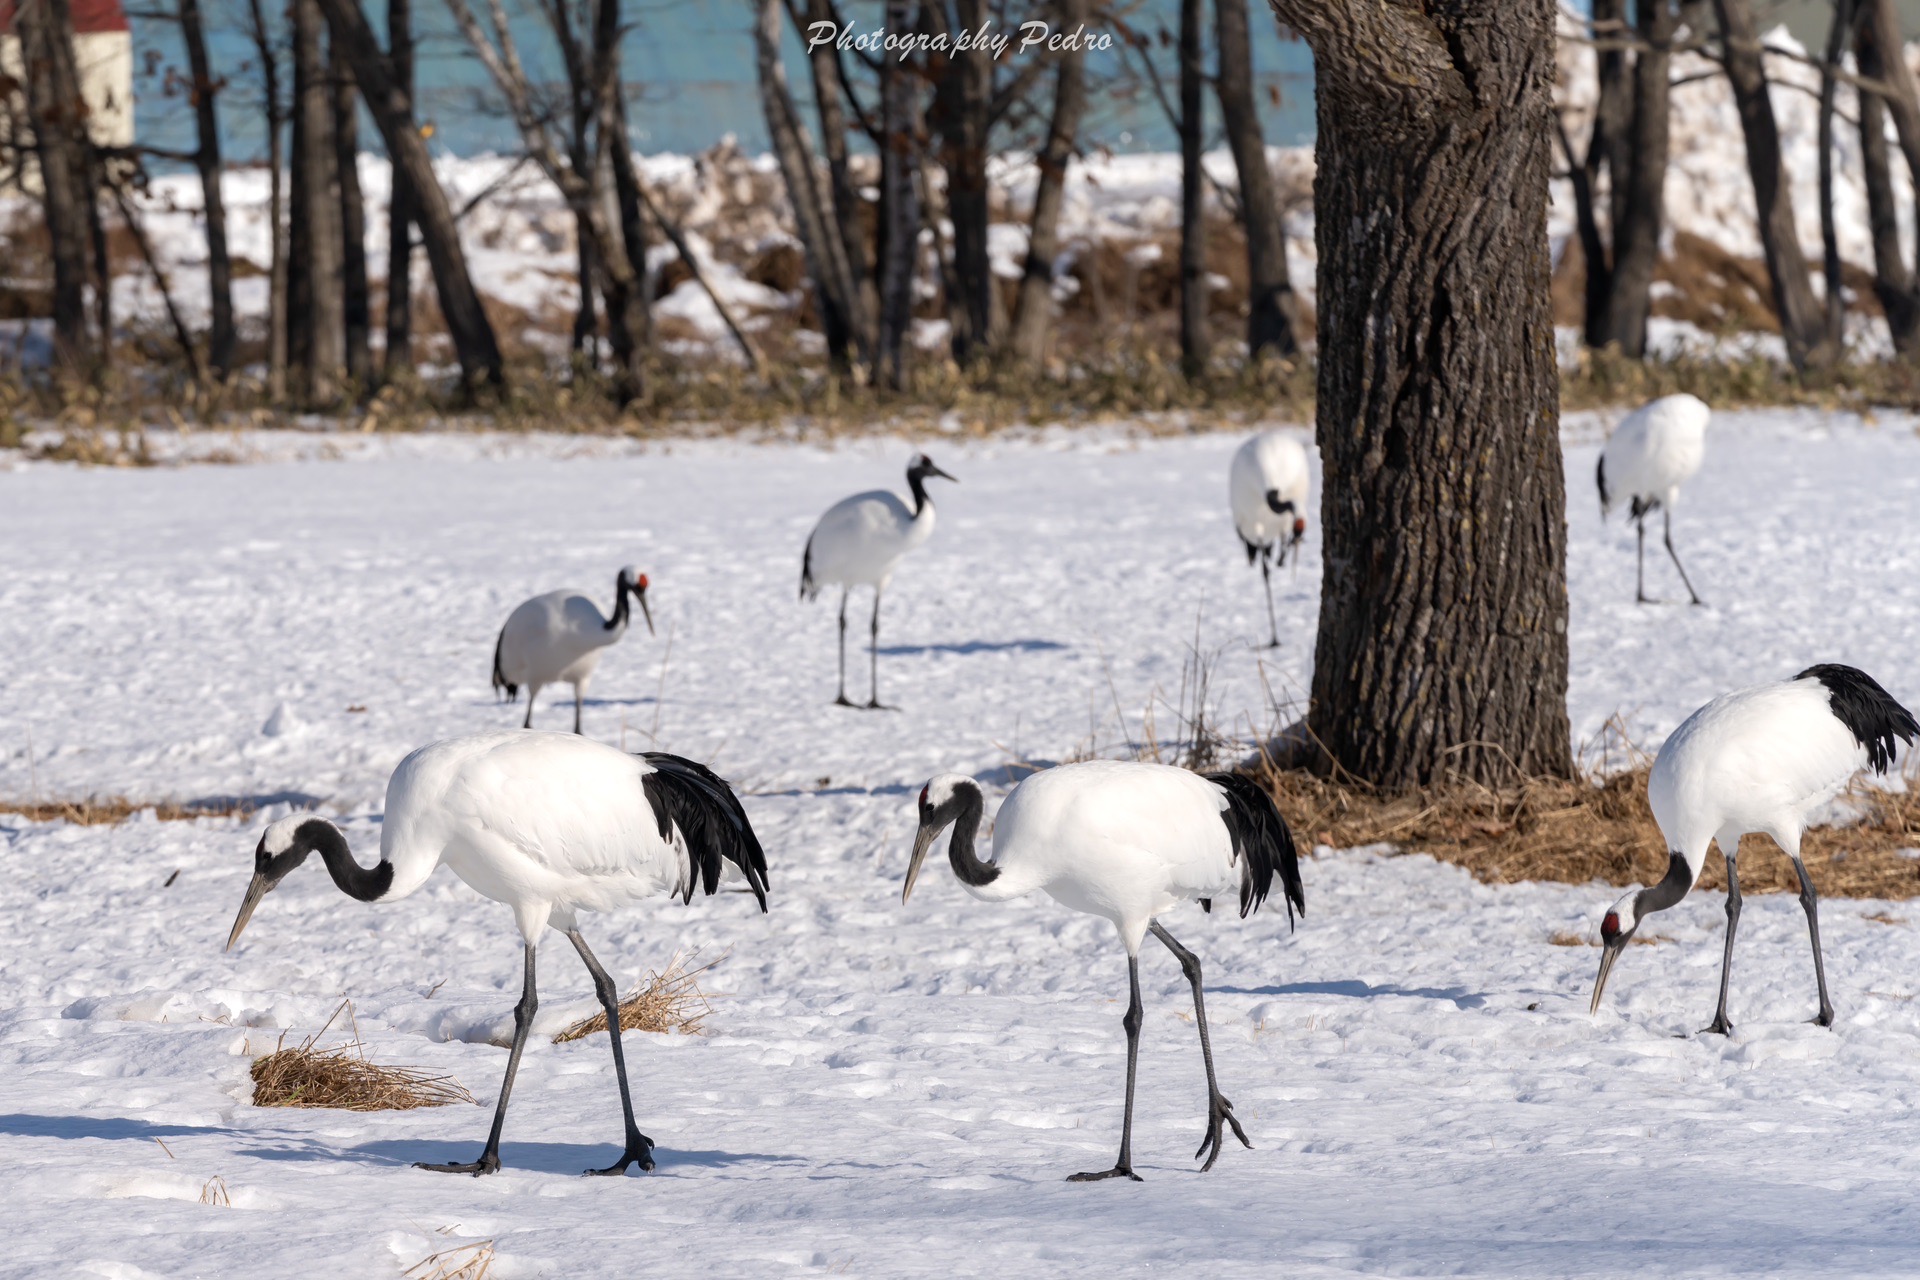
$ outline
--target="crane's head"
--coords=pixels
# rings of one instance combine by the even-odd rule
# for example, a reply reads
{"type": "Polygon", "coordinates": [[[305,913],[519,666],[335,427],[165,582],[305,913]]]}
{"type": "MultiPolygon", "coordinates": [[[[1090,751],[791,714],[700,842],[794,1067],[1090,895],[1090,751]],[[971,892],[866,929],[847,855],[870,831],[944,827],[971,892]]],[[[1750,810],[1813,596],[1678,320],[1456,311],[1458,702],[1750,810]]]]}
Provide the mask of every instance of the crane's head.
{"type": "Polygon", "coordinates": [[[652,621],[646,593],[649,586],[648,576],[629,564],[620,570],[618,576],[620,591],[631,593],[638,604],[651,634],[657,634],[652,621]]]}
{"type": "Polygon", "coordinates": [[[1621,952],[1634,934],[1639,922],[1637,901],[1641,891],[1635,891],[1624,896],[1608,910],[1601,923],[1601,936],[1603,952],[1590,1006],[1590,1013],[1597,1013],[1608,978],[1621,952]]]}
{"type": "Polygon", "coordinates": [[[917,803],[919,824],[903,888],[902,903],[906,903],[910,897],[929,849],[940,833],[971,806],[977,814],[983,800],[978,783],[969,776],[948,773],[935,776],[920,791],[917,803]]]}
{"type": "Polygon", "coordinates": [[[928,477],[939,477],[957,483],[957,479],[940,468],[924,453],[916,453],[911,459],[908,466],[908,475],[910,484],[917,480],[922,481],[928,477]]]}
{"type": "Polygon", "coordinates": [[[272,823],[263,833],[254,851],[255,869],[224,949],[231,950],[263,898],[315,850],[329,833],[338,833],[331,823],[308,814],[297,814],[272,823]]]}

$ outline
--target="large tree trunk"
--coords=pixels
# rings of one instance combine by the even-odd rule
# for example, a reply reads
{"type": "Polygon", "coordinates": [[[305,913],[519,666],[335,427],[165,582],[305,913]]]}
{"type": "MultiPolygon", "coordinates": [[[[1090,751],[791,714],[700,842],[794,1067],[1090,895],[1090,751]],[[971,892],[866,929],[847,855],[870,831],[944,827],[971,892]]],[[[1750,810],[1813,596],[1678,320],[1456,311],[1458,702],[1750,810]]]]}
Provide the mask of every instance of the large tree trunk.
{"type": "Polygon", "coordinates": [[[1856,16],[1854,0],[1836,0],[1823,67],[1817,130],[1818,164],[1818,190],[1823,253],[1825,300],[1826,341],[1838,352],[1844,350],[1844,285],[1834,205],[1834,121],[1839,76],[1844,55],[1849,45],[1856,16]]]}
{"type": "Polygon", "coordinates": [[[218,88],[210,69],[199,0],[179,0],[178,16],[191,74],[191,94],[197,129],[195,163],[200,176],[206,229],[211,318],[206,362],[214,381],[224,382],[233,363],[235,331],[231,284],[231,260],[228,246],[222,182],[223,170],[216,105],[218,88]]]}
{"type": "MultiPolygon", "coordinates": [[[[1896,350],[1909,361],[1920,360],[1920,285],[1902,250],[1889,146],[1886,139],[1887,107],[1880,95],[1862,91],[1859,96],[1859,123],[1870,228],[1875,258],[1875,294],[1885,311],[1896,350]]],[[[1896,105],[1902,101],[1900,74],[1905,72],[1904,62],[1896,55],[1891,66],[1881,58],[1879,40],[1886,38],[1880,10],[1892,11],[1888,0],[1869,0],[1856,34],[1856,55],[1861,76],[1894,86],[1896,105]]],[[[1890,26],[1895,38],[1892,49],[1899,50],[1897,23],[1890,26]]],[[[1895,107],[1896,122],[1905,108],[1895,107]]],[[[1910,74],[1906,76],[1906,89],[1912,90],[1910,74]]],[[[1904,102],[1912,105],[1910,91],[1904,102]]]]}
{"type": "Polygon", "coordinates": [[[634,301],[632,312],[636,340],[644,347],[651,347],[653,339],[650,287],[647,263],[648,242],[640,175],[635,161],[624,95],[616,84],[612,99],[614,135],[611,147],[612,174],[620,235],[628,258],[635,272],[634,301]]]}
{"type": "MultiPolygon", "coordinates": [[[[385,343],[381,375],[383,382],[390,384],[412,372],[411,297],[411,276],[414,198],[401,166],[390,157],[390,185],[385,343]]],[[[387,0],[387,16],[390,68],[396,87],[410,99],[414,91],[414,60],[410,0],[387,0]]]]}
{"type": "Polygon", "coordinates": [[[1182,162],[1181,185],[1181,237],[1179,251],[1179,331],[1182,368],[1190,379],[1204,373],[1209,355],[1207,313],[1209,298],[1205,265],[1204,191],[1203,159],[1205,70],[1203,66],[1202,0],[1180,0],[1179,65],[1179,132],[1182,162]]]}
{"type": "Polygon", "coordinates": [[[269,326],[267,350],[268,396],[275,404],[285,399],[287,391],[288,324],[288,253],[283,176],[285,165],[284,142],[285,111],[280,94],[278,49],[266,22],[261,0],[248,0],[248,34],[260,66],[267,130],[269,174],[269,326]]]}
{"type": "Polygon", "coordinates": [[[1830,362],[1836,354],[1826,339],[1823,314],[1812,289],[1808,265],[1800,245],[1775,117],[1769,96],[1758,30],[1748,0],[1713,0],[1725,47],[1725,65],[1740,116],[1758,216],[1759,232],[1771,282],[1774,306],[1789,358],[1797,370],[1830,362]]]}
{"type": "MultiPolygon", "coordinates": [[[[934,113],[942,143],[941,158],[945,171],[947,213],[953,228],[953,278],[960,297],[947,300],[953,356],[962,364],[983,355],[997,341],[994,286],[988,243],[990,212],[988,169],[994,65],[988,50],[977,46],[952,54],[936,84],[934,113]]],[[[989,20],[986,0],[955,0],[961,31],[978,32],[989,20]]]]}
{"type": "MultiPolygon", "coordinates": [[[[871,359],[874,338],[871,320],[877,311],[877,290],[865,224],[861,215],[865,202],[851,172],[847,125],[839,58],[829,42],[810,46],[809,61],[821,136],[821,150],[827,164],[832,215],[830,222],[838,229],[847,268],[852,339],[862,358],[871,359]]],[[[837,21],[831,0],[808,0],[807,24],[837,21]]],[[[844,362],[844,352],[835,362],[844,362]]]]}
{"type": "Polygon", "coordinates": [[[96,344],[88,325],[87,288],[93,277],[89,248],[96,196],[88,180],[90,140],[86,133],[73,47],[72,23],[65,0],[30,0],[13,10],[19,39],[41,189],[41,204],[52,249],[55,363],[64,370],[92,377],[101,361],[107,334],[96,344]]]}
{"type": "Polygon", "coordinates": [[[369,109],[381,131],[388,154],[403,172],[416,200],[415,213],[435,279],[438,302],[461,365],[463,385],[470,394],[482,383],[497,387],[505,382],[502,362],[494,331],[472,282],[453,213],[434,174],[430,157],[414,122],[411,95],[397,83],[356,0],[321,0],[335,39],[341,43],[369,109]]]}
{"type": "Polygon", "coordinates": [[[1645,356],[1652,281],[1658,261],[1664,209],[1664,184],[1668,165],[1671,47],[1678,23],[1670,0],[1640,0],[1636,7],[1642,47],[1637,51],[1632,80],[1632,112],[1624,156],[1616,152],[1611,163],[1614,213],[1611,270],[1598,345],[1617,344],[1623,353],[1637,360],[1645,356]]]}
{"type": "Polygon", "coordinates": [[[315,0],[291,0],[294,76],[289,308],[290,324],[289,360],[295,397],[310,405],[328,405],[337,398],[346,370],[345,322],[340,190],[334,136],[334,105],[323,46],[323,26],[315,0]]]}
{"type": "MultiPolygon", "coordinates": [[[[880,75],[881,107],[881,158],[880,317],[875,376],[882,385],[898,391],[904,383],[906,335],[911,321],[921,219],[915,184],[917,162],[914,99],[918,77],[891,55],[882,60],[880,75]]],[[[886,29],[890,32],[912,31],[918,0],[886,0],[886,29]]]]}
{"type": "MultiPolygon", "coordinates": [[[[758,83],[772,147],[794,213],[796,228],[806,256],[831,364],[844,373],[850,366],[851,345],[858,333],[858,287],[850,271],[842,225],[836,225],[835,211],[821,193],[812,153],[791,96],[780,53],[783,26],[781,0],[760,0],[754,32],[758,83]]],[[[854,216],[851,209],[837,211],[842,219],[854,216]]]]}
{"type": "Polygon", "coordinates": [[[622,91],[619,70],[621,0],[594,0],[594,53],[590,64],[591,98],[596,127],[596,150],[592,164],[584,175],[596,220],[596,265],[602,275],[611,346],[618,366],[618,397],[622,407],[640,396],[644,387],[644,341],[650,323],[645,291],[645,260],[631,253],[613,183],[615,151],[623,152],[631,163],[631,146],[617,102],[622,91]]]}
{"type": "Polygon", "coordinates": [[[346,60],[336,45],[329,50],[329,84],[333,99],[333,135],[340,202],[342,257],[342,307],[346,372],[357,390],[364,394],[372,385],[370,286],[365,246],[366,226],[365,204],[358,172],[358,96],[346,60]]]}
{"type": "Polygon", "coordinates": [[[1247,242],[1249,284],[1247,340],[1252,359],[1266,352],[1289,357],[1299,348],[1295,327],[1297,302],[1288,274],[1282,218],[1267,157],[1254,91],[1247,0],[1216,0],[1216,36],[1219,64],[1217,86],[1225,129],[1238,171],[1242,220],[1247,242]]]}
{"type": "Polygon", "coordinates": [[[1317,90],[1316,242],[1320,261],[1317,437],[1324,467],[1322,599],[1308,725],[1333,765],[1372,783],[1399,789],[1460,775],[1482,782],[1571,773],[1563,475],[1546,222],[1555,52],[1553,0],[1504,0],[1414,8],[1368,0],[1270,0],[1278,19],[1304,34],[1313,51],[1317,90]]]}
{"type": "MultiPolygon", "coordinates": [[[[1013,318],[1010,346],[1016,360],[1037,366],[1043,359],[1053,316],[1052,284],[1059,247],[1058,227],[1069,165],[1074,152],[1086,99],[1085,54],[1077,49],[1062,53],[1047,140],[1036,158],[1037,178],[1027,254],[1013,318]]],[[[1085,20],[1088,0],[1062,0],[1061,29],[1076,30],[1085,20]]]]}

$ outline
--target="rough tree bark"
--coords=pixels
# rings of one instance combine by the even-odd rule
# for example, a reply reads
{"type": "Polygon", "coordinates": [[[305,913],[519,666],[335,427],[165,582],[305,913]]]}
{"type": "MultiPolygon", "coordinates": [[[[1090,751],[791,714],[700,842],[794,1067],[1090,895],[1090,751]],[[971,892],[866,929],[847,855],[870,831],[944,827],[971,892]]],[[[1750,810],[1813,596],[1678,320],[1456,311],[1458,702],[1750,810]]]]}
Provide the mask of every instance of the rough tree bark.
{"type": "Polygon", "coordinates": [[[1180,0],[1179,43],[1179,134],[1181,149],[1181,237],[1179,251],[1179,331],[1182,368],[1190,379],[1205,371],[1209,355],[1207,316],[1209,297],[1205,266],[1204,189],[1203,159],[1205,74],[1201,0],[1180,0]]]}
{"type": "Polygon", "coordinates": [[[453,213],[434,174],[430,157],[414,121],[411,95],[397,83],[356,0],[319,0],[330,25],[333,39],[341,43],[367,106],[380,129],[387,152],[414,192],[416,218],[435,280],[438,303],[460,362],[464,389],[470,394],[483,383],[496,388],[504,383],[504,372],[495,333],[473,285],[453,213]]]}
{"type": "Polygon", "coordinates": [[[41,186],[41,203],[52,251],[55,361],[62,370],[90,376],[97,371],[106,334],[97,346],[88,324],[87,288],[93,277],[89,247],[92,191],[87,179],[88,164],[82,152],[90,149],[73,52],[72,23],[64,0],[27,0],[14,10],[14,24],[20,39],[27,101],[41,186]]]}
{"type": "Polygon", "coordinates": [[[851,209],[837,212],[821,191],[813,155],[792,98],[780,53],[783,24],[781,0],[759,0],[754,32],[758,84],[772,148],[785,185],[806,259],[831,363],[836,370],[845,373],[851,366],[852,345],[862,328],[856,321],[859,303],[858,286],[850,273],[843,219],[853,217],[851,209]]]}
{"type": "Polygon", "coordinates": [[[1713,0],[1723,39],[1725,66],[1741,119],[1764,256],[1768,268],[1776,314],[1790,361],[1798,370],[1830,363],[1836,352],[1826,340],[1824,315],[1812,288],[1808,264],[1800,246],[1775,116],[1771,104],[1757,25],[1748,0],[1713,0]]]}
{"type": "MultiPolygon", "coordinates": [[[[413,224],[413,195],[400,164],[390,163],[390,186],[385,344],[380,379],[389,385],[412,373],[411,295],[411,275],[413,224]]],[[[410,0],[387,0],[389,64],[396,86],[410,99],[414,91],[414,57],[410,0]]]]}
{"type": "Polygon", "coordinates": [[[1844,348],[1844,285],[1834,205],[1834,120],[1841,63],[1850,41],[1857,12],[1853,0],[1836,0],[1823,65],[1817,129],[1818,167],[1818,190],[1822,239],[1826,341],[1838,352],[1844,348]]]}
{"type": "MultiPolygon", "coordinates": [[[[941,161],[945,170],[947,213],[953,228],[953,277],[960,296],[949,301],[947,310],[952,332],[951,347],[955,360],[963,365],[985,354],[997,340],[994,287],[988,244],[990,214],[988,168],[994,69],[988,50],[977,46],[949,55],[944,69],[936,66],[933,119],[941,140],[941,161]]],[[[954,0],[959,26],[963,32],[978,32],[990,20],[986,0],[954,0]]],[[[934,6],[932,12],[944,15],[944,6],[934,6]]]]}
{"type": "Polygon", "coordinates": [[[330,48],[328,72],[333,111],[332,135],[339,195],[342,256],[342,311],[346,373],[358,392],[368,392],[372,381],[370,284],[365,246],[366,224],[365,204],[358,173],[358,94],[344,57],[336,44],[330,48]]]}
{"type": "Polygon", "coordinates": [[[1653,277],[1658,260],[1664,210],[1664,187],[1668,163],[1671,48],[1679,21],[1670,0],[1641,0],[1636,6],[1641,47],[1636,52],[1632,83],[1631,121],[1626,140],[1626,164],[1613,164],[1614,211],[1611,277],[1599,345],[1617,343],[1624,354],[1637,359],[1645,356],[1653,277]]]}
{"type": "Polygon", "coordinates": [[[1413,787],[1457,774],[1482,782],[1573,772],[1568,724],[1564,492],[1546,224],[1555,54],[1554,0],[1431,0],[1420,8],[1371,0],[1269,0],[1280,21],[1304,35],[1314,54],[1317,112],[1316,243],[1320,261],[1317,438],[1324,466],[1322,598],[1308,726],[1330,765],[1387,788],[1413,787]]]}
{"type": "Polygon", "coordinates": [[[277,403],[286,398],[288,339],[288,274],[285,205],[283,182],[285,109],[280,94],[279,53],[265,17],[261,0],[248,0],[248,36],[255,50],[261,73],[268,146],[269,184],[269,326],[267,355],[269,399],[277,403]]]}
{"type": "MultiPolygon", "coordinates": [[[[1909,361],[1920,360],[1920,285],[1902,250],[1889,147],[1885,136],[1888,114],[1892,114],[1904,148],[1910,134],[1920,143],[1920,105],[1916,105],[1913,81],[1901,58],[1882,59],[1880,42],[1892,34],[1891,49],[1899,50],[1899,28],[1889,0],[1867,0],[1855,36],[1859,73],[1892,88],[1890,103],[1870,91],[1859,94],[1859,123],[1870,227],[1875,258],[1875,293],[1885,311],[1896,350],[1909,361]],[[1904,115],[1908,127],[1898,124],[1904,115]]],[[[1910,172],[1920,172],[1912,163],[1912,151],[1907,151],[1910,172]]]]}
{"type": "MultiPolygon", "coordinates": [[[[921,217],[916,191],[917,148],[915,101],[917,77],[891,52],[882,60],[880,73],[881,117],[881,151],[879,276],[880,311],[875,373],[877,381],[891,389],[899,389],[904,383],[906,335],[911,319],[921,217]]],[[[886,0],[886,31],[903,33],[913,30],[917,0],[886,0]]]]}
{"type": "MultiPolygon", "coordinates": [[[[1017,296],[1009,343],[1014,359],[1032,366],[1042,361],[1053,316],[1052,282],[1059,249],[1059,221],[1069,165],[1073,155],[1086,99],[1085,53],[1077,49],[1061,53],[1048,136],[1036,160],[1038,171],[1034,204],[1030,225],[1029,247],[1017,296]]],[[[1075,30],[1086,20],[1087,0],[1062,0],[1061,29],[1075,30]]]]}
{"type": "Polygon", "coordinates": [[[1299,348],[1295,328],[1297,301],[1288,275],[1282,214],[1273,183],[1255,99],[1247,0],[1216,0],[1217,87],[1225,129],[1239,176],[1240,205],[1247,244],[1249,285],[1247,338],[1250,356],[1257,358],[1264,352],[1290,357],[1299,348]]]}
{"type": "Polygon", "coordinates": [[[289,279],[289,364],[294,397],[308,404],[325,405],[335,401],[345,374],[346,352],[340,193],[333,132],[334,108],[323,44],[323,24],[315,0],[291,0],[292,58],[294,68],[289,279]]]}
{"type": "Polygon", "coordinates": [[[222,188],[223,165],[218,130],[217,97],[225,80],[217,81],[211,72],[199,0],[179,0],[178,19],[188,59],[197,132],[195,163],[200,176],[208,251],[208,275],[211,314],[206,365],[216,382],[225,382],[234,359],[235,331],[231,284],[231,265],[222,188]]]}
{"type": "MultiPolygon", "coordinates": [[[[810,47],[809,60],[821,138],[821,150],[827,165],[829,181],[827,193],[844,252],[849,278],[852,339],[862,359],[870,359],[874,340],[871,320],[877,310],[877,291],[866,230],[861,214],[865,204],[851,170],[845,107],[852,91],[845,85],[838,53],[827,41],[810,47]]],[[[807,23],[838,22],[831,0],[808,0],[807,23]]],[[[858,103],[851,103],[857,114],[858,103]]]]}

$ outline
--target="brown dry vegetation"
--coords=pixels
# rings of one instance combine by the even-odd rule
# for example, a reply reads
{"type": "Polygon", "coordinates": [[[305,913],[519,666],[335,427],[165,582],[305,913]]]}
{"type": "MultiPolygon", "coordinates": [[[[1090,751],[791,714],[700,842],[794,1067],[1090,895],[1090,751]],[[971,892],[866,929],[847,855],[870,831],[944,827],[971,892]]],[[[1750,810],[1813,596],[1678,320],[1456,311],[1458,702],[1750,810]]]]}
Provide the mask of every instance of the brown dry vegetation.
{"type": "MultiPolygon", "coordinates": [[[[622,1031],[661,1033],[701,1034],[704,1021],[712,1012],[709,998],[698,986],[697,977],[715,967],[720,960],[689,969],[695,952],[676,952],[662,970],[650,972],[643,984],[618,1004],[622,1031]]],[[[563,1029],[553,1037],[557,1044],[608,1031],[605,1012],[598,1012],[563,1029]]]]}
{"type": "Polygon", "coordinates": [[[143,811],[151,811],[159,821],[188,821],[213,817],[248,817],[252,806],[240,801],[209,801],[184,804],[171,801],[134,801],[124,797],[91,797],[83,800],[0,801],[0,813],[14,814],[40,822],[63,821],[78,825],[116,825],[143,811]]]}
{"type": "Polygon", "coordinates": [[[252,1062],[253,1104],[262,1107],[330,1108],[357,1111],[403,1110],[475,1102],[474,1096],[452,1077],[409,1067],[384,1066],[367,1059],[357,1033],[349,1043],[322,1049],[314,1047],[317,1040],[344,1010],[351,1017],[351,1004],[345,1001],[324,1026],[297,1047],[280,1047],[252,1062]]]}
{"type": "MultiPolygon", "coordinates": [[[[1262,776],[1300,842],[1346,848],[1386,843],[1463,867],[1485,883],[1501,884],[1524,880],[1653,884],[1664,876],[1670,856],[1646,801],[1645,765],[1606,776],[1605,781],[1529,779],[1500,790],[1460,784],[1395,795],[1293,769],[1265,769],[1262,776]]],[[[1802,854],[1823,897],[1920,898],[1920,860],[1910,855],[1920,847],[1920,774],[1911,773],[1903,793],[1857,783],[1852,795],[1862,815],[1853,826],[1813,828],[1803,839],[1802,854]]],[[[1741,885],[1744,893],[1799,892],[1792,865],[1766,837],[1749,836],[1742,841],[1741,885]]],[[[1725,889],[1724,864],[1714,855],[1699,880],[1700,888],[1725,889]]]]}

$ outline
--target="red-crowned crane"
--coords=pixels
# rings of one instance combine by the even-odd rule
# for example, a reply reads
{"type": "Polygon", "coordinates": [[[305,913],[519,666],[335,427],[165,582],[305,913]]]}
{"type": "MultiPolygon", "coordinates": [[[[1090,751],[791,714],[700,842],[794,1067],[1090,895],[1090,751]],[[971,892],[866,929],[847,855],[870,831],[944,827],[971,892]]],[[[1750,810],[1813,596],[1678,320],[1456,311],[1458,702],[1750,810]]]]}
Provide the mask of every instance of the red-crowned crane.
{"type": "Polygon", "coordinates": [[[619,570],[616,579],[616,596],[611,617],[603,617],[594,601],[577,589],[561,589],[528,599],[513,610],[497,638],[491,684],[514,702],[521,684],[529,687],[528,702],[523,728],[529,728],[538,692],[549,684],[572,684],[574,692],[574,733],[581,733],[581,700],[604,650],[622,638],[629,622],[629,596],[638,601],[651,635],[654,629],[647,601],[648,577],[629,565],[619,570]]]}
{"type": "Polygon", "coordinates": [[[1137,1177],[1131,1166],[1131,1137],[1139,1032],[1143,1021],[1137,950],[1149,931],[1176,956],[1192,989],[1209,1095],[1207,1134],[1194,1158],[1206,1157],[1203,1173],[1218,1159],[1225,1124],[1245,1146],[1252,1146],[1216,1082],[1203,997],[1201,965],[1155,918],[1184,900],[1196,900],[1210,912],[1213,898],[1237,892],[1242,918],[1258,908],[1279,876],[1291,926],[1296,909],[1304,915],[1304,897],[1293,839],[1269,795],[1250,779],[1232,773],[1202,774],[1151,763],[1096,761],[1057,766],[1026,778],[1003,802],[994,821],[993,862],[981,862],[973,848],[985,810],[982,791],[975,779],[944,773],[925,784],[918,799],[919,826],[903,888],[903,903],[910,897],[930,846],[950,823],[954,828],[948,854],[955,874],[973,897],[998,903],[1039,890],[1068,908],[1112,920],[1127,951],[1131,1001],[1122,1022],[1127,1036],[1126,1104],[1118,1160],[1110,1170],[1072,1175],[1072,1182],[1137,1177]]]}
{"type": "Polygon", "coordinates": [[[1695,605],[1702,604],[1675,552],[1671,537],[1671,509],[1677,499],[1680,486],[1700,469],[1705,449],[1705,433],[1711,417],[1710,407],[1693,395],[1682,393],[1658,398],[1629,415],[1615,429],[1603,449],[1596,475],[1603,519],[1617,501],[1627,500],[1637,533],[1636,603],[1653,603],[1644,594],[1645,517],[1658,508],[1663,514],[1663,542],[1695,605]]]}
{"type": "Polygon", "coordinates": [[[914,502],[911,509],[891,491],[877,490],[852,495],[831,506],[820,518],[809,537],[803,556],[800,598],[812,601],[822,586],[839,585],[842,589],[839,613],[839,688],[835,705],[856,706],[846,697],[845,676],[846,605],[853,586],[870,586],[874,593],[870,632],[870,698],[867,709],[885,709],[877,694],[878,619],[882,594],[902,558],[929,538],[935,525],[935,507],[925,491],[925,480],[933,476],[957,482],[922,453],[914,454],[905,473],[914,502]]]}
{"type": "Polygon", "coordinates": [[[226,945],[233,947],[263,898],[312,853],[319,854],[338,887],[359,901],[388,903],[417,891],[442,863],[480,894],[511,907],[524,940],[524,976],[511,1049],[487,1144],[477,1161],[418,1166],[436,1171],[485,1174],[497,1171],[504,1115],[537,1003],[535,977],[536,941],[548,926],[566,935],[589,972],[607,1019],[625,1126],[625,1149],[616,1164],[590,1173],[621,1174],[632,1164],[651,1171],[653,1142],[636,1125],[623,1057],[617,991],[578,928],[579,912],[612,910],[664,892],[690,902],[697,887],[712,895],[729,863],[766,911],[767,873],[763,850],[729,785],[700,764],[661,752],[634,755],[577,735],[509,730],[474,734],[424,746],[404,758],[389,779],[378,864],[360,867],[337,826],[316,816],[294,815],[269,825],[254,851],[255,869],[226,945]]]}
{"type": "Polygon", "coordinates": [[[1687,895],[1702,870],[1710,842],[1720,847],[1727,871],[1726,930],[1717,1012],[1704,1033],[1730,1033],[1727,1007],[1731,960],[1741,907],[1737,862],[1739,837],[1748,832],[1768,834],[1795,864],[1811,939],[1820,1008],[1814,1022],[1830,1027],[1834,1016],[1825,981],[1817,918],[1817,894],[1801,857],[1800,842],[1809,815],[1834,796],[1863,768],[1886,773],[1899,740],[1911,743],[1920,730],[1912,714],[1866,674],[1849,666],[1821,663],[1790,680],[1764,684],[1723,695],[1697,710],[1664,742],[1648,780],[1648,799],[1671,856],[1667,876],[1657,885],[1627,894],[1609,909],[1600,925],[1604,949],[1589,1011],[1597,1012],[1609,976],[1623,948],[1650,914],[1672,907],[1687,895]]]}
{"type": "Polygon", "coordinates": [[[1290,550],[1298,563],[1297,548],[1305,533],[1310,481],[1307,453],[1292,435],[1269,431],[1250,437],[1234,452],[1230,467],[1230,500],[1235,529],[1244,544],[1249,564],[1260,564],[1270,620],[1270,648],[1280,645],[1270,579],[1272,565],[1284,565],[1290,550]]]}

